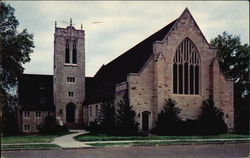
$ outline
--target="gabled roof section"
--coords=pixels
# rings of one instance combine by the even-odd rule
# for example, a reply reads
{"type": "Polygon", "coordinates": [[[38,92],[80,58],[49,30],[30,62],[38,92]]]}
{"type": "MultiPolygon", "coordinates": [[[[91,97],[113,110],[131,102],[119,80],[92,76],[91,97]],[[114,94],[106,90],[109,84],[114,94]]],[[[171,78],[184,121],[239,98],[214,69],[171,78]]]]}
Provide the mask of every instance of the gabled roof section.
{"type": "Polygon", "coordinates": [[[192,19],[193,20],[195,25],[198,29],[205,41],[209,47],[210,48],[214,49],[214,47],[210,46],[209,42],[207,40],[199,27],[196,22],[192,15],[187,7],[185,9],[179,17],[176,22],[175,25],[182,19],[184,15],[189,14],[192,19]]]}
{"type": "Polygon", "coordinates": [[[89,104],[98,102],[106,100],[114,99],[115,87],[116,84],[126,81],[127,75],[129,73],[138,73],[143,66],[153,53],[153,43],[156,41],[162,41],[174,25],[176,23],[177,19],[150,36],[124,53],[106,65],[103,65],[94,77],[94,80],[92,88],[89,94],[90,95],[86,97],[85,104],[89,104]]]}

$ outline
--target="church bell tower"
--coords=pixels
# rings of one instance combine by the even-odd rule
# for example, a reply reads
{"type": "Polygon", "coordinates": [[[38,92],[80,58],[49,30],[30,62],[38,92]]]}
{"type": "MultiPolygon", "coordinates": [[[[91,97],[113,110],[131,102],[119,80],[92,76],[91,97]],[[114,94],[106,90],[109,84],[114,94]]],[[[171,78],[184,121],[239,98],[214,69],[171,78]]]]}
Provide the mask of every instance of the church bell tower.
{"type": "Polygon", "coordinates": [[[70,20],[70,24],[68,27],[64,28],[57,27],[55,22],[54,45],[54,66],[53,70],[54,72],[53,79],[54,89],[53,87],[54,95],[54,101],[56,109],[56,117],[59,122],[65,124],[69,128],[81,128],[83,115],[82,110],[82,105],[85,98],[85,41],[84,37],[85,35],[84,30],[80,29],[81,30],[75,29],[72,25],[72,20],[70,20]]]}

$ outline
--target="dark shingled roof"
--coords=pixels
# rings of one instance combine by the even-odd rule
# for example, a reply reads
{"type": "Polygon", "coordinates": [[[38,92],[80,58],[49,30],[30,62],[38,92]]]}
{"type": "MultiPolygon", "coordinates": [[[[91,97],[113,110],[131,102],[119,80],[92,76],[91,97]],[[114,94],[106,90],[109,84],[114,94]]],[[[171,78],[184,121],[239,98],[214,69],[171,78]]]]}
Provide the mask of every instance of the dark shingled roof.
{"type": "Polygon", "coordinates": [[[138,73],[143,66],[149,58],[153,53],[153,42],[158,41],[162,41],[164,37],[165,37],[177,20],[177,19],[172,22],[157,32],[147,38],[129,50],[112,61],[106,65],[103,65],[94,77],[93,82],[92,88],[91,89],[86,97],[85,104],[89,104],[98,102],[106,100],[114,99],[115,91],[115,85],[122,82],[126,81],[127,74],[130,73],[138,73]]]}
{"type": "Polygon", "coordinates": [[[53,76],[51,75],[45,75],[27,74],[23,74],[21,78],[18,83],[18,91],[19,103],[21,106],[23,110],[31,110],[54,111],[55,108],[53,98],[53,76]],[[42,96],[45,100],[45,102],[43,105],[40,101],[42,96]]]}
{"type": "Polygon", "coordinates": [[[93,85],[93,80],[94,82],[93,78],[94,79],[93,77],[85,77],[85,98],[89,96],[90,94],[89,93],[93,85]]]}

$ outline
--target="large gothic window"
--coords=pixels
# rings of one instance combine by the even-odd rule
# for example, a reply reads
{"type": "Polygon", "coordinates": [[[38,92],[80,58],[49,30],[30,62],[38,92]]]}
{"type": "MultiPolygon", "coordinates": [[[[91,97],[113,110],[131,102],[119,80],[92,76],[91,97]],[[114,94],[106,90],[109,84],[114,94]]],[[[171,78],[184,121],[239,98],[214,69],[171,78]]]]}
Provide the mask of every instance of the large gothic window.
{"type": "Polygon", "coordinates": [[[76,41],[74,41],[73,44],[73,50],[72,63],[75,64],[77,63],[77,52],[76,45],[76,41]]]}
{"type": "Polygon", "coordinates": [[[70,63],[70,58],[69,45],[69,40],[66,41],[65,54],[65,63],[70,63]]]}
{"type": "Polygon", "coordinates": [[[200,84],[200,76],[199,78],[200,70],[200,58],[199,53],[196,47],[192,41],[188,38],[185,38],[179,45],[176,50],[175,55],[173,61],[173,93],[178,94],[199,94],[200,84]]]}

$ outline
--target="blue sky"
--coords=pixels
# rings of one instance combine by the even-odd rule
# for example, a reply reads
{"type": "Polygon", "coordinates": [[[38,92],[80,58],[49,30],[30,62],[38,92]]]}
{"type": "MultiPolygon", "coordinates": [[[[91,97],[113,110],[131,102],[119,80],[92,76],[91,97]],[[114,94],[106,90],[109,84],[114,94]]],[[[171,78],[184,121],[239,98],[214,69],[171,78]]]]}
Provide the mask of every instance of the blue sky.
{"type": "Polygon", "coordinates": [[[149,36],[180,16],[180,15],[187,6],[208,41],[225,31],[236,35],[240,35],[242,43],[249,43],[249,3],[246,1],[235,2],[229,1],[206,1],[202,2],[196,1],[183,2],[179,1],[175,2],[165,1],[152,2],[148,1],[95,1],[91,2],[87,1],[37,1],[33,2],[29,1],[14,1],[8,2],[16,10],[15,15],[19,21],[19,30],[27,28],[29,32],[34,34],[34,42],[35,46],[34,51],[31,56],[31,62],[24,65],[25,73],[46,74],[53,74],[53,53],[54,23],[56,19],[58,26],[65,28],[71,17],[75,28],[80,29],[81,23],[85,32],[86,68],[86,76],[93,76],[102,64],[106,64],[126,51],[144,39],[149,36]]]}

